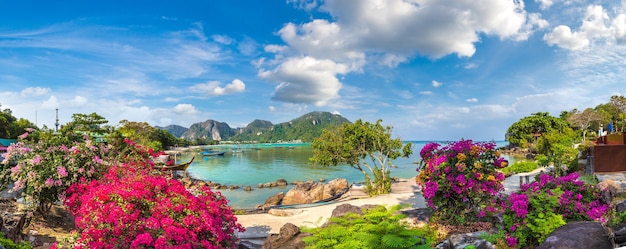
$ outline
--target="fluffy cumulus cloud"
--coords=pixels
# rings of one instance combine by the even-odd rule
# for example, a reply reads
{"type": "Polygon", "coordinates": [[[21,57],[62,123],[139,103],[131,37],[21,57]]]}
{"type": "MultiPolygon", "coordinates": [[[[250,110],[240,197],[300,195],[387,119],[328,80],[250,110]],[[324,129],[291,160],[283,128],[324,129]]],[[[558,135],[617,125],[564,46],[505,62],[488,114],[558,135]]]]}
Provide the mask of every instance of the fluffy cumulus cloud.
{"type": "Polygon", "coordinates": [[[519,33],[526,22],[527,14],[524,10],[523,2],[491,0],[480,2],[469,0],[446,0],[434,1],[420,0],[414,1],[392,0],[385,1],[375,0],[331,0],[325,2],[321,9],[328,12],[337,20],[336,24],[344,35],[343,45],[366,51],[389,53],[410,56],[417,53],[436,58],[449,54],[455,53],[460,56],[472,56],[475,51],[474,43],[479,41],[478,33],[494,35],[504,38],[513,38],[519,33]]]}
{"type": "Polygon", "coordinates": [[[261,78],[277,83],[273,99],[279,101],[298,104],[299,103],[312,104],[316,106],[322,106],[326,104],[330,101],[339,97],[338,93],[342,86],[336,75],[349,73],[349,67],[343,64],[337,63],[331,60],[319,60],[312,57],[293,57],[281,64],[273,70],[260,70],[258,74],[261,78]]]}
{"type": "Polygon", "coordinates": [[[244,91],[245,89],[245,83],[242,81],[238,79],[234,79],[231,83],[228,84],[224,87],[219,87],[219,86],[213,89],[212,94],[217,96],[221,95],[239,93],[244,91]]]}
{"type": "Polygon", "coordinates": [[[177,104],[173,109],[174,113],[181,115],[190,114],[194,114],[198,113],[198,110],[193,105],[189,104],[177,104]]]}
{"type": "Polygon", "coordinates": [[[277,33],[285,43],[284,45],[269,44],[265,46],[264,51],[275,55],[273,59],[259,60],[255,64],[261,68],[259,75],[263,78],[278,83],[274,96],[275,100],[293,103],[304,103],[323,105],[340,94],[341,84],[338,79],[338,74],[361,71],[368,62],[394,67],[419,55],[438,58],[451,54],[455,54],[460,57],[471,57],[475,52],[475,43],[480,41],[480,35],[485,34],[506,39],[520,40],[528,37],[534,29],[546,26],[545,22],[539,15],[526,13],[523,1],[512,1],[490,0],[479,2],[471,0],[441,0],[437,1],[421,0],[410,1],[400,0],[329,0],[322,2],[307,0],[289,0],[294,6],[311,11],[315,9],[327,13],[332,17],[330,20],[316,19],[306,23],[287,23],[277,33]]]}
{"type": "Polygon", "coordinates": [[[45,95],[51,91],[51,89],[50,88],[36,87],[30,87],[23,89],[21,92],[21,96],[40,96],[45,95]]]}
{"type": "Polygon", "coordinates": [[[216,96],[231,94],[239,93],[245,91],[245,83],[239,79],[235,79],[230,83],[221,88],[221,82],[217,81],[210,81],[205,83],[193,85],[193,86],[189,88],[193,91],[199,92],[207,95],[216,96]]]}
{"type": "Polygon", "coordinates": [[[442,86],[444,84],[435,80],[432,80],[431,85],[432,83],[432,86],[437,88],[438,87],[442,86]]]}
{"type": "Polygon", "coordinates": [[[566,25],[559,25],[553,28],[551,32],[544,35],[544,39],[548,44],[571,50],[579,50],[587,48],[594,45],[594,43],[602,45],[615,43],[620,44],[626,43],[626,14],[619,10],[611,11],[617,14],[612,20],[604,7],[597,5],[588,5],[584,10],[580,26],[574,29],[566,25]]]}

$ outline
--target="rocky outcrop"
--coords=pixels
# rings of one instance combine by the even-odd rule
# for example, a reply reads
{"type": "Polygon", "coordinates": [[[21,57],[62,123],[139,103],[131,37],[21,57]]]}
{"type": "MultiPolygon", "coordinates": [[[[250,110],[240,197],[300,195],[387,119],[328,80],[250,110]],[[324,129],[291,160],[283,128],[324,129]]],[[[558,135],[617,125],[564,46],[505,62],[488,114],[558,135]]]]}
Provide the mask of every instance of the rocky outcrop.
{"type": "Polygon", "coordinates": [[[285,196],[283,192],[280,192],[270,197],[266,200],[264,204],[257,206],[257,208],[262,208],[270,207],[278,205],[280,205],[284,197],[285,196]]]}
{"type": "Polygon", "coordinates": [[[580,221],[576,222],[570,222],[558,228],[551,234],[544,241],[537,249],[550,249],[583,248],[608,249],[613,248],[613,245],[606,228],[597,222],[587,221],[580,221]]]}
{"type": "Polygon", "coordinates": [[[226,123],[220,122],[213,120],[207,120],[207,121],[200,123],[193,124],[190,128],[181,135],[181,137],[188,140],[201,139],[207,139],[212,140],[219,141],[225,138],[229,138],[235,135],[235,131],[226,123]]]}
{"type": "Polygon", "coordinates": [[[301,233],[299,228],[295,225],[291,223],[287,223],[280,228],[280,234],[270,234],[266,239],[261,249],[298,249],[305,248],[305,243],[301,240],[309,234],[301,233]]]}
{"type": "Polygon", "coordinates": [[[321,201],[335,196],[344,193],[348,188],[348,181],[344,178],[339,178],[331,181],[326,184],[310,181],[305,182],[301,182],[291,189],[286,193],[282,203],[283,205],[304,204],[312,203],[321,201]]]}
{"type": "Polygon", "coordinates": [[[283,205],[306,204],[316,202],[322,200],[323,198],[324,185],[316,182],[312,182],[308,181],[297,185],[288,191],[285,195],[282,202],[283,205]]]}
{"type": "Polygon", "coordinates": [[[328,182],[324,187],[324,189],[322,199],[327,199],[339,194],[343,193],[348,188],[348,184],[347,179],[343,178],[338,178],[328,182]]]}

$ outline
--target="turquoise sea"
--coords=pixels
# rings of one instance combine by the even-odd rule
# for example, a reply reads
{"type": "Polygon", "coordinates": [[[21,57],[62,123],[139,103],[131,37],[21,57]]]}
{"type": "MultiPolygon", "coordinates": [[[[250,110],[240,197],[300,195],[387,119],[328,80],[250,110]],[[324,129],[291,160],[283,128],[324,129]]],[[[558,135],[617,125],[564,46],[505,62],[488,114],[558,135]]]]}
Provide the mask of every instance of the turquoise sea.
{"type": "MultiPolygon", "coordinates": [[[[178,156],[178,162],[189,161],[193,155],[195,159],[187,171],[192,178],[216,182],[227,185],[252,186],[255,190],[248,192],[241,189],[231,190],[219,190],[223,195],[230,200],[230,205],[235,208],[242,209],[249,209],[263,203],[269,197],[281,191],[286,193],[292,186],[256,189],[257,184],[262,183],[273,182],[281,178],[291,182],[298,180],[304,181],[309,180],[318,181],[323,178],[328,181],[337,178],[346,178],[349,183],[358,183],[363,181],[363,176],[361,172],[347,165],[324,167],[314,165],[309,162],[309,158],[313,155],[310,144],[281,144],[227,145],[206,146],[207,149],[225,152],[223,156],[202,156],[203,149],[193,150],[178,156]]],[[[397,159],[393,162],[396,167],[391,169],[391,177],[412,178],[416,176],[417,163],[420,159],[419,152],[428,141],[412,141],[414,154],[410,157],[397,159]]],[[[505,141],[496,142],[498,147],[508,145],[505,141]]]]}

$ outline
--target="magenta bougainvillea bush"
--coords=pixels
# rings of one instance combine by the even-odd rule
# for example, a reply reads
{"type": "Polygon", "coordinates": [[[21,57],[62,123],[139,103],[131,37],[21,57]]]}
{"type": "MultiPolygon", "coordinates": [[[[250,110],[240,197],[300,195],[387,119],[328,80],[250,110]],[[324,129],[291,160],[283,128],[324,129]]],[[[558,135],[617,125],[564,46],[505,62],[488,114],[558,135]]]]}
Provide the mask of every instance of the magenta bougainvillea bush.
{"type": "Polygon", "coordinates": [[[417,180],[423,190],[423,194],[429,207],[434,210],[433,214],[440,222],[456,224],[461,224],[485,216],[486,212],[494,211],[496,197],[503,188],[502,182],[505,178],[503,173],[495,170],[506,166],[507,162],[495,149],[495,143],[476,143],[471,140],[453,142],[443,147],[437,143],[429,143],[424,146],[420,153],[422,159],[417,180]]]}
{"type": "Polygon", "coordinates": [[[557,228],[571,221],[592,221],[605,222],[609,213],[609,205],[601,202],[601,193],[598,189],[579,180],[579,173],[574,173],[556,178],[549,174],[539,174],[537,181],[521,186],[521,191],[509,195],[506,201],[502,204],[504,211],[504,223],[507,234],[506,242],[509,246],[523,248],[531,246],[536,246],[543,242],[547,236],[557,228]]]}
{"type": "Polygon", "coordinates": [[[235,231],[243,231],[243,227],[237,223],[226,199],[219,193],[212,192],[207,186],[190,192],[179,181],[151,174],[136,165],[112,166],[103,179],[73,185],[68,189],[65,204],[70,212],[75,216],[76,226],[80,235],[73,246],[79,248],[234,248],[236,243],[235,231]]]}

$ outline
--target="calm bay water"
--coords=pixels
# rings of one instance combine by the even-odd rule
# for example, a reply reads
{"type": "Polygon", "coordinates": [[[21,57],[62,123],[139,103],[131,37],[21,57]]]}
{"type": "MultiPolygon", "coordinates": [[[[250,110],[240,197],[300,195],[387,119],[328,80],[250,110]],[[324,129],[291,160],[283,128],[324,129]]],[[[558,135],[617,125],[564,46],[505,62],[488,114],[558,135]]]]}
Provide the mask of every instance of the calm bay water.
{"type": "MultiPolygon", "coordinates": [[[[202,156],[203,150],[190,151],[178,157],[178,162],[189,161],[193,155],[195,159],[187,171],[191,177],[202,180],[216,182],[227,185],[252,186],[255,190],[248,192],[241,189],[235,190],[220,190],[224,196],[228,198],[232,207],[237,208],[247,209],[263,203],[269,197],[279,192],[287,192],[292,186],[258,189],[256,184],[272,182],[282,178],[290,182],[298,180],[304,181],[309,180],[318,181],[323,178],[329,181],[336,178],[346,178],[349,183],[355,183],[362,182],[364,178],[361,172],[347,165],[324,167],[314,165],[309,162],[309,158],[313,155],[311,146],[307,144],[263,144],[259,145],[230,145],[208,146],[206,148],[225,152],[224,156],[202,156]]],[[[399,158],[394,161],[395,168],[390,169],[392,177],[411,178],[416,177],[416,162],[420,161],[419,152],[427,142],[421,141],[412,142],[414,154],[407,158],[399,158]]],[[[497,142],[498,147],[505,146],[508,142],[497,142]]]]}

